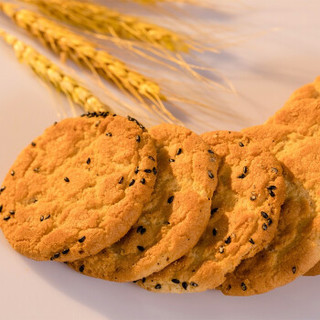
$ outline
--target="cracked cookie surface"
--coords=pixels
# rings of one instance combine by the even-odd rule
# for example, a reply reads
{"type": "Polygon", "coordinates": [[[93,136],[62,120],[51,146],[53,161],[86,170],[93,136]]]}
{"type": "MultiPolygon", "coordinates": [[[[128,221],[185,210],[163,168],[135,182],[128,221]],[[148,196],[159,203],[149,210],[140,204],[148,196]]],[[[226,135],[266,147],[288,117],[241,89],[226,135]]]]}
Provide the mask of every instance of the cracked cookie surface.
{"type": "Polygon", "coordinates": [[[242,262],[234,273],[228,275],[226,280],[220,289],[226,295],[250,295],[263,293],[288,283],[305,273],[319,261],[320,251],[320,219],[319,210],[320,206],[319,189],[320,174],[319,159],[320,142],[318,138],[304,136],[296,132],[289,126],[271,125],[265,125],[245,129],[244,133],[257,140],[269,149],[286,168],[287,191],[286,198],[281,214],[277,234],[269,246],[252,258],[242,262]]]}
{"type": "Polygon", "coordinates": [[[156,175],[144,172],[145,169],[157,168],[157,157],[154,142],[142,125],[132,118],[126,118],[105,113],[96,114],[92,113],[82,117],[66,119],[50,127],[22,151],[6,176],[0,191],[0,225],[6,238],[17,251],[35,260],[43,260],[72,261],[98,252],[120,239],[138,219],[145,204],[149,201],[154,186],[156,175]],[[135,173],[136,166],[140,168],[139,172],[135,173]],[[141,179],[145,180],[144,184],[140,183],[141,179]]]}
{"type": "Polygon", "coordinates": [[[206,230],[195,247],[183,257],[170,265],[165,269],[138,282],[141,287],[155,292],[172,292],[177,293],[202,291],[215,288],[223,282],[227,273],[233,271],[242,259],[249,257],[261,250],[271,241],[277,228],[281,204],[283,203],[285,188],[281,164],[268,152],[263,151],[259,143],[255,143],[242,134],[224,131],[203,134],[202,138],[209,144],[211,148],[221,159],[218,171],[218,185],[211,204],[211,218],[206,230]]]}
{"type": "Polygon", "coordinates": [[[140,279],[160,270],[186,253],[195,245],[206,227],[210,216],[210,208],[212,195],[217,183],[217,172],[218,162],[217,157],[210,148],[199,136],[187,129],[179,126],[164,124],[149,129],[149,133],[155,141],[158,157],[158,173],[154,191],[148,204],[144,206],[143,212],[139,219],[129,232],[118,242],[96,255],[67,264],[72,268],[87,275],[113,281],[132,281],[140,279]]]}

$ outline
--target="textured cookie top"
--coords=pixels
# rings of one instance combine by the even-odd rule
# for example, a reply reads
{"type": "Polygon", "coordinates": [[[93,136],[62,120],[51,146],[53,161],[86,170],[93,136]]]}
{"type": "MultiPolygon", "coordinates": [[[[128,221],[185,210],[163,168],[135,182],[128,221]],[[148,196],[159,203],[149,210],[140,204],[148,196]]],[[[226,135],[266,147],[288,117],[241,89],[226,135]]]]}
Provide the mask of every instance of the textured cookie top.
{"type": "Polygon", "coordinates": [[[197,135],[185,128],[173,125],[163,124],[150,129],[149,133],[155,139],[158,157],[158,173],[155,188],[149,203],[145,205],[142,215],[127,235],[114,245],[93,256],[68,264],[73,268],[91,276],[116,281],[132,281],[140,279],[160,270],[186,253],[196,244],[207,225],[210,215],[210,208],[212,195],[217,183],[217,170],[218,164],[217,157],[206,143],[197,135]]]}
{"type": "Polygon", "coordinates": [[[139,285],[149,290],[161,292],[195,292],[214,288],[223,282],[227,273],[233,271],[242,259],[252,256],[267,245],[272,239],[277,227],[279,217],[280,207],[284,200],[285,188],[281,165],[270,153],[263,150],[259,143],[253,142],[242,134],[222,131],[207,133],[201,136],[209,144],[211,148],[221,159],[218,171],[218,185],[212,201],[211,216],[208,226],[197,244],[189,253],[160,272],[152,275],[143,281],[139,281],[139,285]]]}
{"type": "Polygon", "coordinates": [[[310,135],[319,130],[320,120],[320,76],[314,82],[314,83],[306,85],[294,92],[285,105],[272,116],[265,124],[273,124],[288,125],[292,126],[295,130],[305,135],[310,135]]]}
{"type": "Polygon", "coordinates": [[[277,233],[271,244],[253,258],[243,261],[233,274],[228,275],[226,280],[221,289],[227,295],[251,295],[265,292],[288,283],[309,270],[320,259],[320,217],[319,213],[320,205],[320,168],[319,164],[320,144],[319,139],[303,136],[293,132],[289,126],[266,125],[245,129],[244,133],[257,139],[260,143],[269,148],[284,165],[286,168],[287,193],[285,203],[282,210],[277,233]]]}
{"type": "Polygon", "coordinates": [[[94,113],[83,117],[66,119],[49,128],[20,154],[7,175],[2,185],[0,197],[1,215],[1,227],[10,244],[19,252],[31,258],[38,260],[54,259],[60,261],[70,261],[94,254],[120,239],[138,219],[144,206],[149,200],[155,183],[156,151],[153,141],[141,124],[129,117],[111,116],[104,113],[98,115],[94,113]],[[152,173],[145,172],[150,169],[152,173]],[[141,183],[142,178],[145,182],[141,183]]]}

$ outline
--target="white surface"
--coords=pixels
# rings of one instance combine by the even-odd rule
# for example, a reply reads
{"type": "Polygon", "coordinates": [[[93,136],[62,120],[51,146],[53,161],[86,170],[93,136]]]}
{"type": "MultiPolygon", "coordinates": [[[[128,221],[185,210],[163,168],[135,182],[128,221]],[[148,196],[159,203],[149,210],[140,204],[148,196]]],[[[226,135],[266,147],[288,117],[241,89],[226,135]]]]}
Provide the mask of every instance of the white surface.
{"type": "MultiPolygon", "coordinates": [[[[226,297],[215,291],[189,295],[162,295],[147,292],[131,284],[115,284],[83,276],[70,270],[63,264],[31,261],[14,252],[1,234],[0,241],[0,319],[154,319],[320,319],[319,292],[320,278],[301,278],[293,283],[263,295],[245,298],[226,297]]],[[[217,67],[236,87],[238,95],[223,95],[219,97],[226,105],[234,110],[235,117],[229,121],[220,121],[214,115],[205,119],[209,125],[205,127],[198,125],[198,132],[208,129],[240,129],[246,126],[261,123],[284,103],[293,90],[320,75],[319,58],[320,47],[319,36],[320,22],[319,18],[320,0],[296,1],[292,0],[242,1],[243,7],[232,15],[212,15],[221,23],[235,28],[244,27],[254,36],[218,57],[206,57],[207,62],[217,67]],[[246,119],[239,120],[238,115],[247,115],[246,119]]],[[[55,105],[59,99],[54,99],[25,68],[17,63],[10,49],[0,44],[0,131],[1,135],[0,160],[0,179],[2,180],[10,166],[22,148],[43,131],[45,127],[57,120],[55,105]]],[[[204,10],[204,22],[211,15],[204,10]]]]}

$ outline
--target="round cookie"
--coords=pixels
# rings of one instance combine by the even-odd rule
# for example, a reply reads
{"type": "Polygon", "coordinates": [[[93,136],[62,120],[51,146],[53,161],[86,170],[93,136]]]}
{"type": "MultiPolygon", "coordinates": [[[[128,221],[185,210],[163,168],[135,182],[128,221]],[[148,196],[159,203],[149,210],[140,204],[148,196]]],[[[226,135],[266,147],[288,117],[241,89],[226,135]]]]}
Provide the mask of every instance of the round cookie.
{"type": "Polygon", "coordinates": [[[289,126],[265,125],[246,129],[244,133],[256,139],[262,144],[270,149],[286,168],[287,191],[286,200],[282,210],[277,234],[269,246],[252,258],[242,262],[233,273],[228,275],[226,280],[220,289],[226,295],[252,295],[266,292],[280,286],[287,284],[306,272],[315,265],[320,258],[320,214],[319,210],[320,200],[320,169],[319,162],[320,142],[318,138],[303,136],[293,131],[289,126]]]}
{"type": "Polygon", "coordinates": [[[154,142],[142,125],[132,118],[126,118],[106,113],[90,113],[82,117],[66,119],[50,127],[39,137],[21,152],[5,178],[0,193],[0,225],[6,238],[17,251],[35,260],[44,260],[71,261],[94,254],[122,238],[139,217],[145,204],[149,201],[156,179],[157,156],[154,142]],[[139,173],[134,172],[136,167],[140,168],[139,173]],[[154,173],[146,173],[147,168],[154,173]],[[143,178],[146,183],[140,183],[143,178]]]}
{"type": "Polygon", "coordinates": [[[207,225],[210,215],[211,198],[217,183],[217,171],[218,163],[217,158],[206,143],[196,134],[185,128],[179,126],[163,124],[150,129],[149,133],[155,141],[158,157],[158,173],[154,191],[149,203],[145,205],[143,212],[139,219],[129,232],[118,242],[98,254],[69,264],[73,268],[87,275],[113,281],[133,281],[147,276],[154,272],[161,270],[169,264],[182,256],[196,244],[207,225]]]}
{"type": "Polygon", "coordinates": [[[242,259],[252,256],[266,246],[272,239],[277,229],[281,204],[284,200],[285,188],[281,164],[268,152],[264,152],[259,143],[251,141],[244,134],[221,131],[217,132],[205,133],[202,137],[216,154],[222,158],[218,171],[218,185],[211,204],[211,218],[206,230],[195,247],[183,257],[170,265],[165,269],[138,282],[140,286],[151,291],[180,293],[187,292],[197,292],[215,288],[223,282],[227,273],[233,271],[242,259]]]}
{"type": "MultiPolygon", "coordinates": [[[[266,124],[282,124],[292,126],[295,130],[304,135],[319,135],[320,131],[320,76],[311,84],[306,85],[294,92],[284,107],[278,111],[275,115],[268,120],[266,124]]],[[[311,276],[320,275],[320,262],[305,275],[311,276]]]]}

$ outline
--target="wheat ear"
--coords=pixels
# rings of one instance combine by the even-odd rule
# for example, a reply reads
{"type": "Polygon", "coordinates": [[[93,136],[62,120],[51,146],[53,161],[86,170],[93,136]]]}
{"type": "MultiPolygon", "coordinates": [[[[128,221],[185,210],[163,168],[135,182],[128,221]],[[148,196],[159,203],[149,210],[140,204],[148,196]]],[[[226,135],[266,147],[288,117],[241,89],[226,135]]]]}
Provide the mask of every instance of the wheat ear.
{"type": "Polygon", "coordinates": [[[69,58],[78,64],[86,67],[93,72],[112,82],[124,92],[128,92],[147,107],[156,111],[160,110],[163,115],[168,119],[176,121],[176,118],[166,109],[161,101],[166,99],[160,92],[159,85],[127,67],[126,64],[112,56],[104,50],[99,50],[96,44],[62,26],[31,11],[23,9],[19,9],[13,4],[0,2],[0,9],[20,27],[27,31],[40,41],[44,45],[48,47],[63,58],[69,58]],[[150,102],[151,107],[146,102],[150,102]]]}
{"type": "Polygon", "coordinates": [[[82,107],[86,112],[102,112],[111,111],[111,109],[104,104],[87,89],[81,85],[78,81],[64,73],[60,68],[38,52],[33,48],[11,35],[0,29],[0,35],[4,40],[7,43],[12,47],[19,61],[29,66],[41,79],[50,84],[60,92],[64,94],[74,102],[82,107]]]}
{"type": "Polygon", "coordinates": [[[119,13],[104,6],[86,2],[57,0],[21,0],[24,2],[31,3],[35,5],[44,13],[60,20],[76,26],[83,29],[97,33],[113,35],[124,39],[141,41],[150,43],[174,52],[187,52],[189,47],[183,37],[174,32],[162,27],[146,22],[139,18],[119,13]]]}

